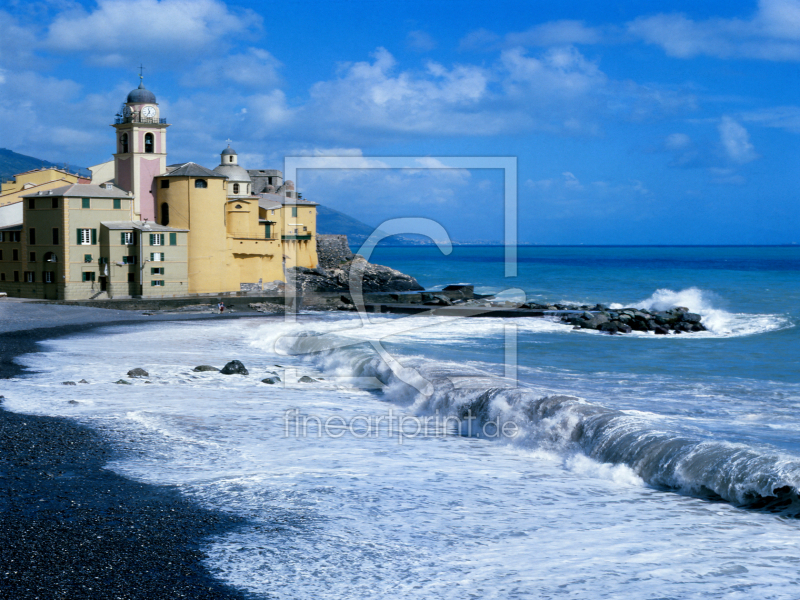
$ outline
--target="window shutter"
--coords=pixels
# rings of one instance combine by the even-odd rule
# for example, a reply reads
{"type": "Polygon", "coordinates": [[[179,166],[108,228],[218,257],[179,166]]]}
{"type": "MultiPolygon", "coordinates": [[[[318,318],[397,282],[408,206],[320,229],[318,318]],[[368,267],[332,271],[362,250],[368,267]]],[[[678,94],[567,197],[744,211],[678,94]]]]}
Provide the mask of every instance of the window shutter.
{"type": "Polygon", "coordinates": [[[97,230],[95,229],[91,229],[91,241],[92,245],[96,245],[97,243],[97,230]]]}
{"type": "Polygon", "coordinates": [[[156,253],[150,253],[150,261],[153,262],[154,260],[154,254],[156,253]]]}
{"type": "Polygon", "coordinates": [[[80,245],[81,245],[82,241],[82,231],[81,229],[77,229],[77,244],[80,245]]]}
{"type": "Polygon", "coordinates": [[[156,281],[155,280],[151,280],[151,286],[155,286],[156,285],[156,281]]]}
{"type": "Polygon", "coordinates": [[[170,238],[170,245],[173,246],[177,245],[177,234],[175,233],[171,233],[169,234],[170,238]]]}
{"type": "Polygon", "coordinates": [[[153,246],[154,244],[154,242],[155,234],[150,234],[150,245],[153,246]]]}
{"type": "Polygon", "coordinates": [[[124,245],[125,245],[125,232],[121,232],[121,244],[124,245]]]}

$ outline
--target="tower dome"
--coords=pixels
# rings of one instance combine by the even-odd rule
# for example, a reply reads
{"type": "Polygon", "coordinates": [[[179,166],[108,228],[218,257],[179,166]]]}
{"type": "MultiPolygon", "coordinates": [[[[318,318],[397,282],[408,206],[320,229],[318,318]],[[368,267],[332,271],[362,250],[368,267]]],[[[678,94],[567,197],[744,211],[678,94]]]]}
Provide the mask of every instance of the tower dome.
{"type": "Polygon", "coordinates": [[[156,104],[156,98],[153,92],[146,89],[142,80],[137,89],[130,92],[127,97],[127,103],[147,103],[156,104]]]}
{"type": "Polygon", "coordinates": [[[229,146],[221,152],[221,163],[213,170],[217,173],[226,177],[229,182],[228,191],[228,195],[249,195],[250,191],[251,179],[247,171],[238,164],[238,156],[235,150],[229,146]]]}

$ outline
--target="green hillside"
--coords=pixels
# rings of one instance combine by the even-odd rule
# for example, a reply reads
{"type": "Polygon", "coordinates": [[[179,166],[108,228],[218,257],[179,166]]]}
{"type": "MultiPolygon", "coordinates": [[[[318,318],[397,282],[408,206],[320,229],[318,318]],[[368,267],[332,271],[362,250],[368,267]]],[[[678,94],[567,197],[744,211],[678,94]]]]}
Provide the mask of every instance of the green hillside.
{"type": "Polygon", "coordinates": [[[350,244],[362,244],[375,229],[358,220],[345,214],[322,205],[318,205],[317,210],[317,230],[319,234],[347,234],[350,244]]]}
{"type": "MultiPolygon", "coordinates": [[[[348,215],[322,205],[317,205],[317,230],[319,234],[344,234],[348,236],[348,241],[351,247],[360,246],[376,229],[348,215]]],[[[403,246],[410,245],[415,246],[432,244],[431,240],[424,236],[411,234],[409,235],[395,235],[381,242],[381,245],[399,245],[403,246]]]]}
{"type": "MultiPolygon", "coordinates": [[[[64,168],[64,163],[55,163],[21,154],[5,148],[0,148],[0,178],[5,180],[19,173],[20,173],[43,167],[55,167],[64,168]]],[[[88,171],[70,166],[69,171],[73,173],[83,171],[86,175],[88,171]]]]}

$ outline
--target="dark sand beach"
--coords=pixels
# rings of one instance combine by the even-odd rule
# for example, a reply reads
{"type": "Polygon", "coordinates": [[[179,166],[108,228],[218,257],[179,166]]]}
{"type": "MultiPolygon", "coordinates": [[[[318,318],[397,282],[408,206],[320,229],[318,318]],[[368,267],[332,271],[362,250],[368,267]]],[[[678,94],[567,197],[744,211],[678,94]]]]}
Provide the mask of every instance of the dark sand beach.
{"type": "MultiPolygon", "coordinates": [[[[0,597],[12,599],[200,599],[244,599],[250,596],[216,582],[203,566],[201,544],[207,536],[237,527],[238,521],[228,515],[207,511],[183,499],[174,487],[140,484],[117,475],[103,467],[116,453],[97,433],[68,419],[21,415],[4,410],[0,410],[0,585],[0,597]]],[[[20,354],[37,351],[37,342],[104,326],[158,320],[214,318],[212,314],[146,316],[139,312],[49,305],[6,299],[0,301],[0,379],[17,376],[23,371],[12,359],[20,354]]]]}

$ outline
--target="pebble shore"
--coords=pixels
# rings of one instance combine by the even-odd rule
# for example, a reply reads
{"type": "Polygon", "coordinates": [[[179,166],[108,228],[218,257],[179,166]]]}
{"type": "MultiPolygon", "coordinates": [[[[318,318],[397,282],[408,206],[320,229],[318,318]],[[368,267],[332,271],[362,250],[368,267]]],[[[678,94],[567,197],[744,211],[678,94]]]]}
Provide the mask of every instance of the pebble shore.
{"type": "MultiPolygon", "coordinates": [[[[10,412],[0,407],[0,597],[17,600],[36,599],[93,599],[126,600],[193,599],[244,600],[252,596],[219,583],[204,567],[201,546],[206,537],[236,528],[241,522],[229,515],[206,510],[182,498],[176,488],[136,483],[103,468],[117,453],[97,433],[66,418],[29,416],[10,412]]],[[[0,305],[0,380],[19,375],[23,370],[12,361],[15,356],[36,350],[36,342],[107,325],[155,320],[138,312],[48,305],[5,300],[0,305]]]]}

